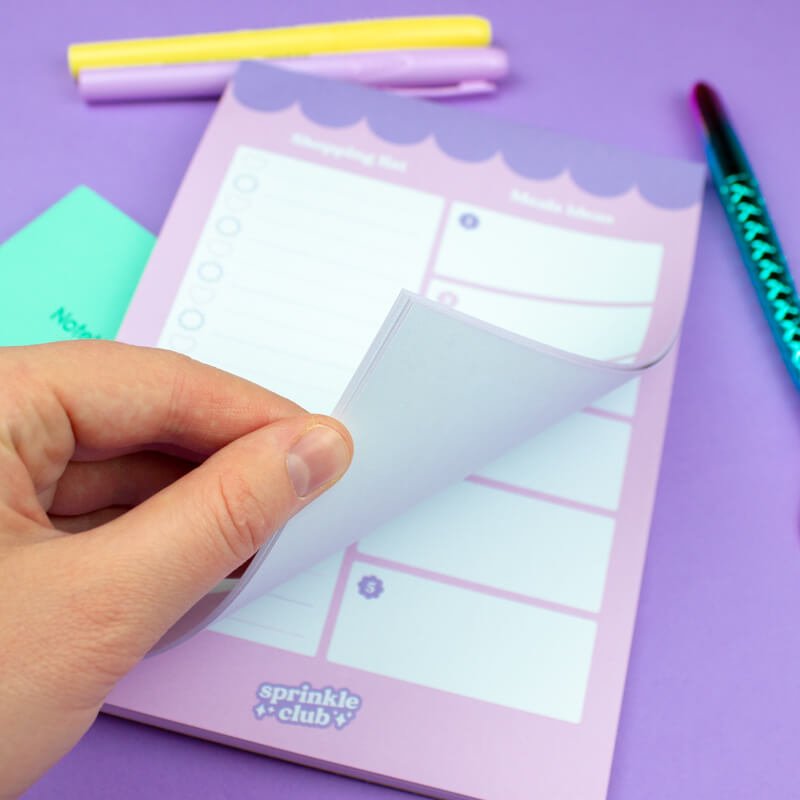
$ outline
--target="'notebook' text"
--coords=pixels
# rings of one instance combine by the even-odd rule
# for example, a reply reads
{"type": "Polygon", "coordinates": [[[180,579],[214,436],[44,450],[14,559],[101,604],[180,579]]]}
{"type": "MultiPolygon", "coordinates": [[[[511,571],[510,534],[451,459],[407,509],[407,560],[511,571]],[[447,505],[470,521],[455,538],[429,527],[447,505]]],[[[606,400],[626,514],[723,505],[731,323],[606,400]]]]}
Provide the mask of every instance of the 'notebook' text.
{"type": "Polygon", "coordinates": [[[57,325],[72,338],[77,339],[103,339],[102,335],[93,333],[84,323],[80,323],[64,306],[60,307],[50,315],[49,319],[56,322],[57,325]]]}

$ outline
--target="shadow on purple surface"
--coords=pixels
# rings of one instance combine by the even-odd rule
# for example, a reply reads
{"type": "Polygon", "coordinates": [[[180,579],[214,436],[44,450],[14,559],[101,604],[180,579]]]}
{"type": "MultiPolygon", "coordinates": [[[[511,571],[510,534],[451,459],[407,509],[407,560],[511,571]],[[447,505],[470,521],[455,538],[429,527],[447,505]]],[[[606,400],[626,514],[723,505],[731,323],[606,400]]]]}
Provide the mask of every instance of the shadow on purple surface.
{"type": "Polygon", "coordinates": [[[144,798],[213,798],[217,800],[282,800],[286,798],[324,798],[330,800],[385,800],[414,797],[406,793],[326,773],[105,715],[101,715],[77,747],[60,762],[23,796],[26,800],[90,800],[97,798],[120,800],[140,800],[144,798]],[[153,771],[152,762],[161,762],[163,770],[153,771]],[[74,795],[64,795],[65,786],[74,787],[74,795]],[[169,750],[169,762],[163,759],[164,749],[169,750]]]}

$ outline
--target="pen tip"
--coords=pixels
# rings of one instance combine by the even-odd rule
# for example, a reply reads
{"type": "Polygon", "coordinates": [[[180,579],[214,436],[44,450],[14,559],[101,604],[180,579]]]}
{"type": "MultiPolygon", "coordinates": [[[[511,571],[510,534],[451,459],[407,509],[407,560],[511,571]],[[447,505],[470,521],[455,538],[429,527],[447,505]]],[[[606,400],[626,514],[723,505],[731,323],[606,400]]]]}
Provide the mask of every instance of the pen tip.
{"type": "Polygon", "coordinates": [[[704,81],[699,81],[694,84],[691,93],[692,98],[697,104],[708,98],[717,95],[708,83],[704,81]]]}
{"type": "Polygon", "coordinates": [[[708,126],[723,116],[721,102],[718,94],[706,81],[699,81],[692,86],[691,97],[692,103],[701,120],[708,126]]]}

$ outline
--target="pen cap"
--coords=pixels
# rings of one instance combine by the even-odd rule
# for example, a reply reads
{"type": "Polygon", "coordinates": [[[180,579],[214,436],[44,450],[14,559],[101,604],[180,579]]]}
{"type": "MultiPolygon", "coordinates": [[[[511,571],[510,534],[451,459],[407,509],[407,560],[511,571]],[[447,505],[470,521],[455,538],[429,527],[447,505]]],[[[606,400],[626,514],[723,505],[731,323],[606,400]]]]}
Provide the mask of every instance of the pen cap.
{"type": "Polygon", "coordinates": [[[505,77],[509,69],[507,54],[502,49],[491,47],[481,48],[443,48],[363,52],[266,61],[292,71],[384,87],[445,86],[473,80],[497,81],[505,77]]]}

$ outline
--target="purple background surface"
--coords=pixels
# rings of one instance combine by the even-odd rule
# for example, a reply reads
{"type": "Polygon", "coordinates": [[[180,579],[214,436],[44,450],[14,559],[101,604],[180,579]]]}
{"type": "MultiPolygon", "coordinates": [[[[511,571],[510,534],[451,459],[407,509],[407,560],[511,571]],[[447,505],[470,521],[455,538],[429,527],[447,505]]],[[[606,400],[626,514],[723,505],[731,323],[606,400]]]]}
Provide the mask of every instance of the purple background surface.
{"type": "MultiPolygon", "coordinates": [[[[0,239],[9,235],[78,183],[87,183],[151,229],[157,231],[212,110],[210,102],[87,109],[79,101],[66,72],[65,47],[71,41],[286,24],[373,15],[474,12],[493,18],[497,40],[510,51],[515,79],[495,99],[460,101],[477,112],[549,127],[667,155],[701,157],[698,138],[684,98],[692,82],[701,75],[719,83],[760,175],[790,260],[800,252],[797,140],[800,119],[795,80],[800,71],[796,34],[800,13],[795,0],[777,0],[759,5],[701,0],[607,0],[411,2],[226,0],[223,4],[189,0],[138,0],[133,2],[6,0],[0,4],[0,239]]],[[[686,321],[650,547],[609,796],[613,800],[696,798],[788,798],[800,795],[800,540],[800,425],[797,398],[777,356],[716,201],[709,193],[701,231],[696,276],[686,321]]],[[[390,798],[399,793],[110,718],[101,718],[77,748],[28,793],[31,799],[183,797],[200,798],[390,798]]]]}

